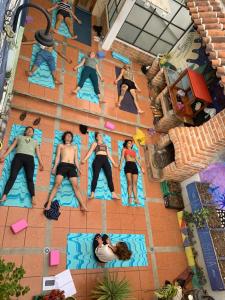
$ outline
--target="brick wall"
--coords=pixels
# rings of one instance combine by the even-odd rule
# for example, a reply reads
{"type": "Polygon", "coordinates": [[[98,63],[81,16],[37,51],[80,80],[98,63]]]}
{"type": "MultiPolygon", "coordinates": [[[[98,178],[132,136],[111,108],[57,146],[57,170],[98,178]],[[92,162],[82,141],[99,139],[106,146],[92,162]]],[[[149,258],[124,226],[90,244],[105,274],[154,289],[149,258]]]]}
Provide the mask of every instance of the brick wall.
{"type": "Polygon", "coordinates": [[[154,59],[154,57],[144,52],[139,49],[137,49],[128,44],[117,39],[113,42],[111,49],[111,50],[125,55],[128,57],[134,62],[141,64],[147,64],[151,65],[154,59]]]}
{"type": "Polygon", "coordinates": [[[169,135],[175,149],[175,161],[167,166],[163,170],[163,179],[172,180],[182,181],[186,179],[205,168],[213,161],[218,153],[225,148],[225,109],[213,118],[201,126],[197,127],[180,127],[174,128],[169,131],[169,135]]]}

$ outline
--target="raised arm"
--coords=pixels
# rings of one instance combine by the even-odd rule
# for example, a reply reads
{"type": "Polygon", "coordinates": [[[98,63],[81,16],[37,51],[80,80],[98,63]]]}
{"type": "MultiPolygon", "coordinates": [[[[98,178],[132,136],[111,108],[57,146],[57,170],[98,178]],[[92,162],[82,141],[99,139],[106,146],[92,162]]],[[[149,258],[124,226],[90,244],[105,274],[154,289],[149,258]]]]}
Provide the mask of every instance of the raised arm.
{"type": "Polygon", "coordinates": [[[42,158],[41,158],[39,145],[37,143],[36,149],[35,147],[37,158],[38,156],[39,166],[40,171],[43,171],[44,169],[42,158]]]}
{"type": "Polygon", "coordinates": [[[101,80],[102,82],[103,80],[103,78],[99,70],[99,68],[97,64],[96,66],[96,71],[98,74],[101,80]]]}
{"type": "Polygon", "coordinates": [[[109,149],[108,151],[108,146],[107,148],[107,155],[110,160],[112,163],[114,167],[118,167],[118,166],[115,162],[111,155],[109,149]]]}
{"type": "Polygon", "coordinates": [[[61,53],[63,52],[58,51],[55,46],[54,49],[59,56],[64,59],[67,63],[71,64],[72,62],[72,60],[67,58],[64,54],[61,53]]]}
{"type": "Polygon", "coordinates": [[[119,165],[120,169],[122,168],[122,164],[124,159],[124,154],[125,150],[123,149],[121,154],[120,163],[120,167],[119,165]]]}
{"type": "Polygon", "coordinates": [[[47,9],[47,10],[49,13],[58,7],[58,6],[57,2],[56,4],[51,7],[52,8],[47,9]]]}
{"type": "Polygon", "coordinates": [[[56,170],[57,167],[60,161],[61,151],[61,145],[58,145],[56,155],[55,162],[54,166],[52,170],[52,173],[55,174],[56,170]]]}
{"type": "Polygon", "coordinates": [[[83,159],[81,163],[84,164],[88,159],[91,155],[95,149],[97,145],[97,144],[95,141],[90,148],[84,159],[83,159]]]}
{"type": "Polygon", "coordinates": [[[76,66],[74,66],[73,70],[76,71],[79,67],[83,66],[85,62],[85,58],[83,58],[81,62],[76,66]]]}
{"type": "Polygon", "coordinates": [[[0,162],[4,162],[5,158],[11,153],[13,149],[17,146],[17,143],[18,141],[16,137],[15,139],[10,147],[6,150],[4,154],[0,156],[0,162]]]}
{"type": "Polygon", "coordinates": [[[125,70],[122,68],[120,74],[116,79],[114,82],[116,85],[117,83],[120,79],[121,79],[123,75],[125,70]]]}

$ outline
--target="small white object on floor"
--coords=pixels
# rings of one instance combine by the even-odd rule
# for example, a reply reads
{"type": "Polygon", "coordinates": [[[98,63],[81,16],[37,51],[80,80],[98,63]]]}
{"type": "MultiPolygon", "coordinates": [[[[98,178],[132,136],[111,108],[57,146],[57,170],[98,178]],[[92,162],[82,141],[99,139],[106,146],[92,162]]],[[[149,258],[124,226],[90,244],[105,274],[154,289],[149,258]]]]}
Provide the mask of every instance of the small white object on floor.
{"type": "Polygon", "coordinates": [[[69,297],[75,295],[77,291],[76,290],[70,270],[66,270],[60,273],[55,276],[56,286],[56,288],[61,290],[64,291],[65,295],[65,297],[69,297]]]}
{"type": "Polygon", "coordinates": [[[51,277],[43,277],[43,285],[42,290],[44,291],[48,291],[52,290],[56,288],[55,281],[55,277],[53,276],[49,276],[51,277]]]}
{"type": "Polygon", "coordinates": [[[188,300],[194,300],[193,296],[192,295],[188,295],[188,300]]]}

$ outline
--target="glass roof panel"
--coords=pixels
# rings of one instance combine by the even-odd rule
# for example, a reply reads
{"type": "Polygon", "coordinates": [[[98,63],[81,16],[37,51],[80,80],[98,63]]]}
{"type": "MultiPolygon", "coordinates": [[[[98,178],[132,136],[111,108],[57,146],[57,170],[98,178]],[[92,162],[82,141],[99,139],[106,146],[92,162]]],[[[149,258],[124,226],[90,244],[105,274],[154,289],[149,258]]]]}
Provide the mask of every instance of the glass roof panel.
{"type": "Polygon", "coordinates": [[[145,31],[149,33],[151,33],[156,36],[160,36],[163,31],[167,27],[168,23],[157,16],[155,15],[153,15],[148,22],[144,28],[145,31]]]}
{"type": "Polygon", "coordinates": [[[134,45],[146,51],[149,51],[150,49],[154,44],[157,40],[158,39],[144,32],[141,32],[141,33],[138,37],[134,45]]]}
{"type": "Polygon", "coordinates": [[[143,27],[149,18],[150,16],[148,11],[136,5],[134,5],[126,20],[127,21],[132,24],[140,28],[144,28],[143,27]]]}
{"type": "Polygon", "coordinates": [[[133,44],[133,43],[136,39],[138,35],[141,31],[141,30],[127,23],[124,23],[120,30],[118,34],[118,38],[120,38],[125,41],[129,43],[133,44]]]}

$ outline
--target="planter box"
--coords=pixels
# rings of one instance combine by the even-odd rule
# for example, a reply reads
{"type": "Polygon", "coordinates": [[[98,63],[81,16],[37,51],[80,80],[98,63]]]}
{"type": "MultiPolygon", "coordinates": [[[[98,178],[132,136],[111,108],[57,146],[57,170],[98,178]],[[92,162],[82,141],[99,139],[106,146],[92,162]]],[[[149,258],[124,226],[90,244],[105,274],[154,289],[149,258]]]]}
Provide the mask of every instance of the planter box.
{"type": "MultiPolygon", "coordinates": [[[[213,220],[217,220],[217,224],[219,224],[215,212],[210,221],[206,224],[205,228],[197,229],[197,231],[201,245],[204,258],[212,290],[225,290],[224,270],[220,267],[224,265],[220,260],[220,258],[217,253],[221,253],[222,249],[220,249],[218,244],[216,244],[217,252],[215,248],[214,241],[218,239],[218,234],[211,234],[216,231],[211,229],[211,231],[209,226],[213,226],[213,220]]],[[[205,198],[203,197],[204,200],[202,202],[201,196],[207,193],[202,193],[206,187],[200,187],[200,183],[193,182],[187,186],[187,190],[192,210],[194,212],[203,208],[203,207],[207,207],[205,198]]],[[[220,229],[222,234],[223,229],[220,229]]]]}

